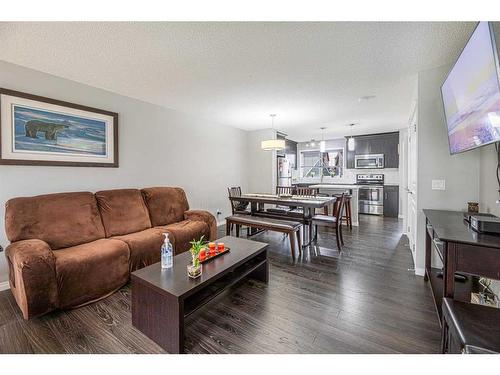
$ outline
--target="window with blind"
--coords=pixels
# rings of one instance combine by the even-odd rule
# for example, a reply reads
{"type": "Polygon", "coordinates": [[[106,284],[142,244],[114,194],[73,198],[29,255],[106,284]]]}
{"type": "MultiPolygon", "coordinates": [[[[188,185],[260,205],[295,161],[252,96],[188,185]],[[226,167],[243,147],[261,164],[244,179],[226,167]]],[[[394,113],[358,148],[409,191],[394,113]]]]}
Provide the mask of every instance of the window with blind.
{"type": "Polygon", "coordinates": [[[332,149],[321,152],[318,150],[305,150],[300,152],[300,159],[299,163],[300,173],[300,177],[305,178],[311,178],[324,176],[325,177],[329,177],[342,176],[343,172],[343,149],[332,149]]]}

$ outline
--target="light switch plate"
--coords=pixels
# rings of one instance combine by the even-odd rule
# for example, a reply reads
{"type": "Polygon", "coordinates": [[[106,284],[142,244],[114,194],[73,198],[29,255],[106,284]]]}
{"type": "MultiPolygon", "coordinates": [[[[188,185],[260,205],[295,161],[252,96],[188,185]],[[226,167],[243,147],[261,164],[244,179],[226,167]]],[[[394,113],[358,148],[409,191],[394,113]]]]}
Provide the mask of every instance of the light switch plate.
{"type": "Polygon", "coordinates": [[[432,180],[432,190],[445,190],[445,180],[432,180]]]}

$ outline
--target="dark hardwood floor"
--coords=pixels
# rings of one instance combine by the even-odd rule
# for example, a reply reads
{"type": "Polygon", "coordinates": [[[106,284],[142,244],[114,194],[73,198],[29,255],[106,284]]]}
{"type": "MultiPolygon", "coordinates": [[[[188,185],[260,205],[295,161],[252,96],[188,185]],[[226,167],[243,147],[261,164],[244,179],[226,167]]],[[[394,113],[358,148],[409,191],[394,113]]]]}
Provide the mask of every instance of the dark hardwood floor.
{"type": "MultiPolygon", "coordinates": [[[[402,223],[396,219],[362,216],[360,229],[344,230],[345,247],[343,254],[326,250],[321,247],[336,247],[332,231],[320,230],[319,246],[308,250],[294,264],[289,254],[288,241],[279,233],[262,233],[252,238],[270,243],[270,281],[268,285],[253,280],[243,281],[188,318],[186,322],[186,352],[191,353],[437,353],[439,349],[440,331],[429,288],[421,278],[408,271],[413,265],[406,238],[401,236],[402,223]]],[[[29,321],[24,321],[9,291],[0,292],[0,353],[163,353],[162,349],[131,326],[130,289],[127,285],[117,293],[99,302],[74,310],[57,312],[29,321]]],[[[224,235],[224,228],[220,228],[220,234],[224,235]]]]}

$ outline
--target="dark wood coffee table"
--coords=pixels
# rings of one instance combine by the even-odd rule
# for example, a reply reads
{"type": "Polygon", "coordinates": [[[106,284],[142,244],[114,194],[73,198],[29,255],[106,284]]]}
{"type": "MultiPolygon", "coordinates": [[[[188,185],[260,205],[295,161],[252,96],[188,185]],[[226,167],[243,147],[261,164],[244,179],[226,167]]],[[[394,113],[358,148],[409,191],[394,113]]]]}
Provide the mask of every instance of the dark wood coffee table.
{"type": "Polygon", "coordinates": [[[267,244],[231,236],[227,236],[216,240],[224,243],[231,250],[224,255],[218,257],[207,263],[203,264],[203,272],[200,278],[190,279],[187,274],[187,266],[191,261],[191,256],[189,252],[182,253],[174,257],[174,266],[169,269],[161,269],[161,264],[157,263],[131,273],[132,295],[132,324],[143,333],[170,353],[184,353],[184,319],[198,309],[220,294],[229,287],[247,276],[263,281],[267,283],[269,275],[269,266],[267,256],[267,244]]]}

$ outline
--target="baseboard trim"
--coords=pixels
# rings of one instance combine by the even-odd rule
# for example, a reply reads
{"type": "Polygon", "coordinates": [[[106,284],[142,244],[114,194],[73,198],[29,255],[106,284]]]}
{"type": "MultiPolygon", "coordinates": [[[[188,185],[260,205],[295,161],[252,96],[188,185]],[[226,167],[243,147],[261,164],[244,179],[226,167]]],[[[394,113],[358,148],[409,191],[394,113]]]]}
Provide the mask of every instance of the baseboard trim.
{"type": "Polygon", "coordinates": [[[8,281],[4,281],[6,282],[0,282],[0,291],[6,290],[11,288],[10,287],[10,286],[8,281]]]}
{"type": "Polygon", "coordinates": [[[415,268],[415,274],[419,276],[424,276],[425,274],[425,269],[423,268],[415,268]]]}

